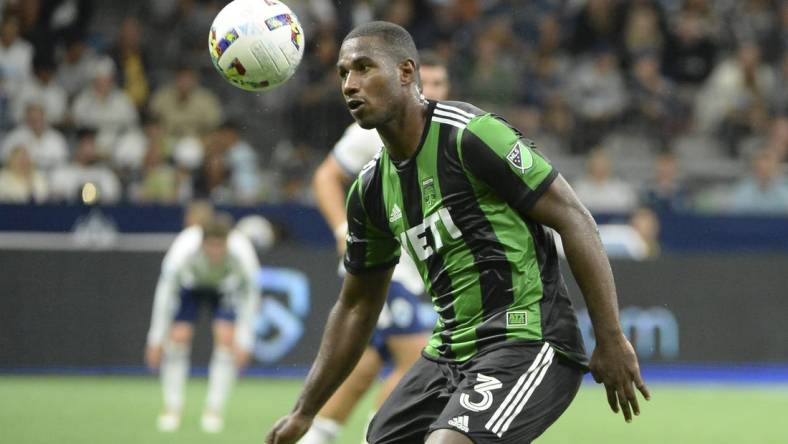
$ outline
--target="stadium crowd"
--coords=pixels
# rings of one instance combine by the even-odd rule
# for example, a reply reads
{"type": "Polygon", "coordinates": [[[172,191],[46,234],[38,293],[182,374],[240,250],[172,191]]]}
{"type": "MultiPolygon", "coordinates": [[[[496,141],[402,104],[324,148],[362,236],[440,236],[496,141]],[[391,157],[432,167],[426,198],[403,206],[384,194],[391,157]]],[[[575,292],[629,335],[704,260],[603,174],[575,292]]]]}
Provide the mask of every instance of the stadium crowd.
{"type": "Polygon", "coordinates": [[[436,51],[450,66],[453,99],[469,101],[510,118],[567,176],[586,205],[594,212],[629,213],[643,206],[658,210],[788,214],[788,0],[530,0],[396,0],[390,1],[286,0],[305,26],[306,55],[293,80],[271,92],[256,95],[235,89],[215,73],[206,49],[211,20],[226,1],[160,0],[100,2],[93,0],[0,0],[0,203],[85,202],[87,183],[100,203],[174,204],[205,196],[220,204],[241,205],[288,201],[312,202],[308,185],[313,170],[351,121],[342,99],[334,66],[341,37],[355,24],[376,18],[402,24],[413,34],[419,47],[436,51]]]}

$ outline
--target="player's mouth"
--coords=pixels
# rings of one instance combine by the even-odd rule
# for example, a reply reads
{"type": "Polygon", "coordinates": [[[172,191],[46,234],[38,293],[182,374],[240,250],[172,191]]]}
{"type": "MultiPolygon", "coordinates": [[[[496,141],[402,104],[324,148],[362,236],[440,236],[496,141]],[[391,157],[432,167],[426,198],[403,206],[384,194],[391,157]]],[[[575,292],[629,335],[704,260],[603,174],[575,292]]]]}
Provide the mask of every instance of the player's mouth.
{"type": "Polygon", "coordinates": [[[351,113],[352,114],[354,114],[358,111],[363,107],[365,103],[363,100],[357,99],[351,99],[347,101],[347,105],[351,113]]]}

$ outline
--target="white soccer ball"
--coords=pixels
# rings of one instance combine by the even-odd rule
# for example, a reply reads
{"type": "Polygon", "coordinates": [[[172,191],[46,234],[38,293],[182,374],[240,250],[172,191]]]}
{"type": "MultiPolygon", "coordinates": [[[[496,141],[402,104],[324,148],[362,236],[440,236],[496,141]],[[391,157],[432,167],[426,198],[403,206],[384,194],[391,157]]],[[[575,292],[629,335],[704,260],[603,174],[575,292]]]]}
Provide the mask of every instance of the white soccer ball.
{"type": "Polygon", "coordinates": [[[276,0],[235,0],[223,7],[214,20],[209,35],[209,52],[214,65],[221,75],[232,84],[247,91],[263,91],[274,88],[286,81],[293,75],[303,56],[305,42],[303,30],[296,16],[286,4],[276,0]]]}

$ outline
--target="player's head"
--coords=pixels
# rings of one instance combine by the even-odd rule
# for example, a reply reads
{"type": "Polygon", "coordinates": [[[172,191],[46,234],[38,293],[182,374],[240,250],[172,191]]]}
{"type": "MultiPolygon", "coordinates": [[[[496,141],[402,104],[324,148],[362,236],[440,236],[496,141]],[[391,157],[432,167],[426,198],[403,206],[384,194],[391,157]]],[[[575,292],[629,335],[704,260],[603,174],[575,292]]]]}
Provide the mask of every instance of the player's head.
{"type": "Polygon", "coordinates": [[[184,226],[188,227],[196,225],[203,225],[209,221],[214,215],[214,205],[208,200],[199,199],[191,202],[185,210],[184,215],[184,226]]]}
{"type": "Polygon", "coordinates": [[[342,91],[351,113],[361,127],[368,129],[374,128],[389,121],[397,115],[408,100],[419,100],[418,52],[411,36],[404,28],[392,23],[376,21],[360,25],[351,31],[344,39],[340,51],[337,67],[341,80],[342,91]]]}
{"type": "Polygon", "coordinates": [[[203,231],[203,240],[202,245],[203,251],[211,263],[216,264],[221,264],[225,259],[227,252],[227,238],[232,228],[233,222],[232,216],[227,213],[221,212],[215,214],[202,225],[203,231]]]}
{"type": "Polygon", "coordinates": [[[422,93],[426,98],[434,100],[444,100],[448,99],[450,88],[450,83],[447,65],[439,55],[430,51],[424,51],[420,54],[419,73],[422,93]]]}

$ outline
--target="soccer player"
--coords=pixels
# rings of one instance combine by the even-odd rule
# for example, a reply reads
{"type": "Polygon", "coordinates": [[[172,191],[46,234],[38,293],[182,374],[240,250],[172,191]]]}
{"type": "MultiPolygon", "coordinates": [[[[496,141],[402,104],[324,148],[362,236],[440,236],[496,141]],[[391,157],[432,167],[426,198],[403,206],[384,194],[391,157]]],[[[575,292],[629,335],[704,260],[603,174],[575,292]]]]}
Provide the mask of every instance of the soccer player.
{"type": "MultiPolygon", "coordinates": [[[[430,328],[419,319],[419,295],[424,292],[424,287],[415,264],[404,255],[394,271],[386,302],[371,341],[364,351],[356,367],[319,412],[307,434],[300,440],[299,444],[328,444],[334,441],[357,403],[371,386],[386,361],[393,361],[394,367],[383,383],[376,399],[376,408],[382,404],[405,373],[420,356],[421,351],[426,344],[430,328]]],[[[313,189],[322,213],[334,231],[339,255],[344,254],[347,231],[347,223],[345,217],[345,190],[362,169],[384,145],[376,130],[364,129],[355,123],[349,127],[317,170],[313,182],[313,189]]],[[[449,81],[447,67],[436,55],[422,53],[419,70],[422,94],[426,97],[437,100],[446,100],[449,89],[449,81]]]]}
{"type": "Polygon", "coordinates": [[[213,333],[214,345],[209,370],[208,394],[201,422],[202,429],[210,434],[223,430],[223,408],[239,370],[247,364],[253,344],[253,319],[259,303],[259,295],[256,284],[256,275],[260,268],[253,245],[244,235],[232,230],[232,218],[228,215],[214,212],[208,203],[198,203],[190,208],[187,214],[187,228],[178,235],[165,256],[155,294],[151,324],[148,334],[145,360],[150,369],[160,371],[165,409],[158,419],[158,428],[163,431],[174,431],[179,428],[184,401],[185,383],[189,373],[191,344],[194,324],[201,306],[207,305],[213,313],[213,333]]]}
{"type": "Polygon", "coordinates": [[[650,398],[633,349],[620,328],[613,276],[592,218],[567,183],[525,137],[499,117],[467,103],[424,101],[418,91],[418,53],[408,32],[392,23],[372,22],[355,27],[343,40],[337,65],[343,94],[352,115],[362,128],[376,128],[386,147],[375,160],[363,169],[350,191],[347,205],[348,235],[344,262],[348,273],[338,300],[329,316],[320,350],[293,411],[275,424],[266,441],[273,444],[294,443],[307,429],[317,412],[353,367],[366,345],[359,337],[370,334],[384,301],[393,268],[403,247],[415,261],[439,315],[434,333],[419,359],[380,408],[370,425],[366,440],[372,444],[425,442],[429,444],[528,443],[535,439],[564,412],[576,394],[586,368],[606,387],[609,406],[629,421],[640,412],[635,390],[650,398]],[[552,227],[562,238],[566,256],[585,299],[595,331],[596,347],[589,363],[561,275],[551,232],[546,227],[552,227]]]}

